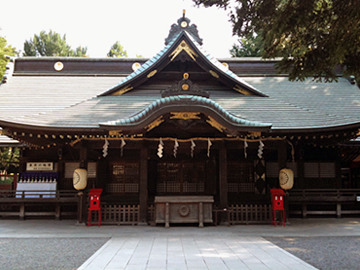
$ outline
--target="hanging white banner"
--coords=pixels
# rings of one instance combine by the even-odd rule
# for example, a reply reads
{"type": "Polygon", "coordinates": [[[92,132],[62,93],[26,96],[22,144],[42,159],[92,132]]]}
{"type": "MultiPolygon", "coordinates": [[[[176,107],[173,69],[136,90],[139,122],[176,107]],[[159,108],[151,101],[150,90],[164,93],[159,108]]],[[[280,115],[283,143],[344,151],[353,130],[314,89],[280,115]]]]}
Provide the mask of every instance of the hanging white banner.
{"type": "Polygon", "coordinates": [[[259,159],[262,159],[264,145],[260,139],[259,143],[258,154],[259,159]]]}
{"type": "Polygon", "coordinates": [[[246,139],[245,137],[244,144],[244,154],[245,160],[247,157],[247,152],[248,144],[246,140],[246,139]]]}
{"type": "Polygon", "coordinates": [[[122,138],[121,139],[121,146],[120,144],[121,152],[121,158],[123,155],[123,149],[126,144],[125,140],[122,138]]]}
{"type": "Polygon", "coordinates": [[[108,154],[108,149],[109,143],[105,137],[105,142],[103,146],[103,157],[105,158],[108,154]]]}
{"type": "Polygon", "coordinates": [[[164,146],[163,148],[164,142],[163,144],[162,138],[160,138],[158,148],[157,154],[159,158],[162,158],[163,156],[163,150],[164,146]]]}
{"type": "Polygon", "coordinates": [[[193,157],[193,153],[196,145],[192,139],[191,141],[191,157],[193,157]]]}
{"type": "Polygon", "coordinates": [[[208,139],[208,145],[207,156],[210,157],[210,149],[212,145],[212,144],[209,138],[208,139]]]}
{"type": "Polygon", "coordinates": [[[175,139],[174,147],[173,154],[176,159],[177,152],[177,149],[179,146],[177,139],[175,139]]]}

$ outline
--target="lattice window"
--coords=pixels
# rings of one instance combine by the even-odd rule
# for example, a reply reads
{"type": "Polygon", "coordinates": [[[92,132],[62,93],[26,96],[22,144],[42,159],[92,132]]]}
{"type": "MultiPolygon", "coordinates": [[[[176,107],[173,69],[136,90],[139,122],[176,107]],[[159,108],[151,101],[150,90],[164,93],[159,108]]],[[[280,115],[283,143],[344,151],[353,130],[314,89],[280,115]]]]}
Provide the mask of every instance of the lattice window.
{"type": "Polygon", "coordinates": [[[304,163],[304,174],[305,178],[336,178],[336,174],[335,163],[331,162],[308,162],[304,163]]]}
{"type": "Polygon", "coordinates": [[[233,193],[255,193],[255,187],[254,168],[254,164],[252,163],[236,162],[228,162],[228,192],[233,193]]]}
{"type": "Polygon", "coordinates": [[[111,176],[108,182],[105,187],[106,193],[139,193],[139,177],[140,179],[139,170],[139,164],[134,162],[135,163],[129,162],[115,162],[110,165],[111,176]]]}
{"type": "Polygon", "coordinates": [[[181,161],[177,162],[162,162],[157,164],[157,193],[173,193],[184,194],[205,193],[205,166],[203,162],[190,162],[181,161]]]}

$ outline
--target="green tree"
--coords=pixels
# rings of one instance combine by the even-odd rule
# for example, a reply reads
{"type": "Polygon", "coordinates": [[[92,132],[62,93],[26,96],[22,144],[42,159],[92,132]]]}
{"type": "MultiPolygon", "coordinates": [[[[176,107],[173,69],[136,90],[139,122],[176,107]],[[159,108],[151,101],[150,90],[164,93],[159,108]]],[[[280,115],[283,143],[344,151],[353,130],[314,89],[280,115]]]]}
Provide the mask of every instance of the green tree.
{"type": "Polygon", "coordinates": [[[227,9],[231,8],[230,19],[233,24],[233,33],[243,37],[259,32],[264,46],[263,58],[272,58],[278,55],[282,55],[282,59],[277,66],[279,71],[289,73],[289,80],[303,80],[309,76],[319,80],[331,81],[336,79],[335,66],[340,65],[344,66],[344,75],[353,75],[360,79],[360,0],[354,0],[239,0],[235,0],[235,7],[230,5],[230,0],[193,0],[197,5],[213,6],[213,5],[227,9]]]}
{"type": "Polygon", "coordinates": [[[75,57],[87,57],[87,47],[82,47],[81,46],[77,47],[74,51],[71,51],[70,56],[75,57]]]}
{"type": "Polygon", "coordinates": [[[4,171],[8,173],[15,173],[17,169],[15,168],[19,167],[19,162],[20,150],[17,148],[7,147],[9,148],[0,148],[0,171],[4,171]]]}
{"type": "Polygon", "coordinates": [[[70,45],[67,44],[66,39],[66,35],[61,36],[57,33],[51,30],[48,33],[42,30],[39,35],[34,34],[33,38],[25,41],[24,46],[24,56],[63,56],[67,57],[70,56],[81,57],[86,56],[87,47],[79,47],[75,50],[71,49],[70,45]]]}
{"type": "Polygon", "coordinates": [[[261,39],[259,35],[250,35],[249,37],[245,38],[241,38],[238,40],[240,44],[239,45],[235,44],[233,46],[231,50],[230,51],[231,56],[234,57],[261,57],[263,52],[263,45],[261,39]]]}
{"type": "Polygon", "coordinates": [[[120,43],[120,41],[115,41],[117,42],[113,44],[109,51],[107,55],[109,57],[128,57],[127,51],[126,51],[120,43]]]}
{"type": "Polygon", "coordinates": [[[2,79],[6,69],[6,65],[9,60],[9,59],[6,58],[7,54],[9,56],[13,56],[17,54],[16,49],[10,45],[7,44],[7,40],[3,37],[0,36],[0,83],[2,79]]]}

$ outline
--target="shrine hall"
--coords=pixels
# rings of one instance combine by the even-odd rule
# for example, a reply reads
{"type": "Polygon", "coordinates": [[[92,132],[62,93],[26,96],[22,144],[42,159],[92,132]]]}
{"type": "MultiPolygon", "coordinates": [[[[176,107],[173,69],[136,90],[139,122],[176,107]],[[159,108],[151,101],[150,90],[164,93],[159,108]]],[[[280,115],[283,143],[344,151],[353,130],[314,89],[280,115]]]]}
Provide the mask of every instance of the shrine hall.
{"type": "Polygon", "coordinates": [[[101,218],[102,224],[121,224],[171,226],[181,223],[209,226],[223,223],[231,225],[260,223],[271,224],[271,189],[284,190],[284,205],[286,217],[331,216],[360,215],[360,153],[357,140],[360,126],[360,90],[353,78],[342,77],[342,67],[337,68],[338,82],[317,82],[311,78],[301,81],[289,81],[287,74],[279,74],[276,68],[277,59],[243,58],[216,59],[206,49],[206,41],[201,39],[201,30],[184,15],[164,33],[165,45],[153,58],[82,58],[60,57],[19,57],[12,60],[0,86],[1,103],[0,112],[1,134],[21,143],[20,172],[9,189],[0,191],[0,219],[18,215],[22,219],[34,216],[65,218],[75,217],[80,222],[101,218]],[[90,194],[94,190],[100,190],[100,213],[89,213],[90,194]]]}

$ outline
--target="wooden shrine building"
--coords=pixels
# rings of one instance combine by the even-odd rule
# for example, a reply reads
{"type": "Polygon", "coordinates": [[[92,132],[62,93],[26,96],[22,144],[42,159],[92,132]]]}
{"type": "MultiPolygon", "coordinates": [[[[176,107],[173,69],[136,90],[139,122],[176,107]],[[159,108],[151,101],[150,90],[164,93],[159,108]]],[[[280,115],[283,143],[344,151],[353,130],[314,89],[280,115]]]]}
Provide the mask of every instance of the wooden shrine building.
{"type": "MultiPolygon", "coordinates": [[[[0,124],[3,134],[27,145],[22,150],[19,182],[43,181],[43,175],[36,181],[38,171],[28,169],[39,163],[50,164],[50,176],[57,178],[57,191],[73,190],[73,173],[76,168],[86,168],[89,179],[85,192],[92,188],[103,188],[101,197],[104,223],[131,224],[156,222],[156,201],[197,198],[202,197],[212,204],[210,209],[226,209],[230,211],[230,222],[233,224],[270,221],[270,188],[279,188],[279,170],[290,167],[294,174],[294,188],[288,191],[288,213],[295,215],[322,214],[359,214],[360,172],[358,163],[360,151],[353,140],[358,136],[360,125],[360,89],[354,82],[339,75],[337,83],[316,82],[312,80],[290,82],[286,75],[278,74],[274,67],[276,61],[248,58],[216,59],[204,50],[196,25],[183,15],[171,28],[162,50],[151,59],[133,58],[24,58],[16,58],[11,64],[11,70],[0,87],[1,104],[0,111],[0,124]]],[[[195,210],[180,203],[179,215],[185,218],[195,210]]],[[[203,222],[211,222],[211,217],[203,222]]]]}

